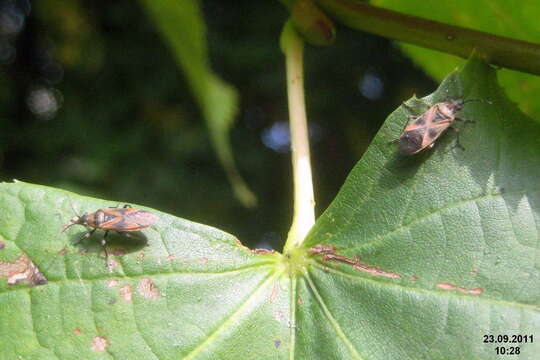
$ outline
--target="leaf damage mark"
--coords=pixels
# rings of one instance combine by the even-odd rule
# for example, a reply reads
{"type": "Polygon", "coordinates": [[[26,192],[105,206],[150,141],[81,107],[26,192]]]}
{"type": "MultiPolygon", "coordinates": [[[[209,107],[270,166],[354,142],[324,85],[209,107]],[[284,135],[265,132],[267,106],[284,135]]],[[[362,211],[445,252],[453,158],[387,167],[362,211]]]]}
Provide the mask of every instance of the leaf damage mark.
{"type": "Polygon", "coordinates": [[[484,293],[484,289],[480,288],[466,289],[468,288],[458,286],[454,284],[447,282],[436,283],[437,288],[448,291],[458,291],[462,293],[474,295],[479,295],[484,293]]]}
{"type": "Polygon", "coordinates": [[[145,277],[141,279],[137,287],[137,290],[139,294],[146,298],[151,300],[155,300],[159,297],[160,293],[159,289],[155,284],[150,278],[145,277]]]}
{"type": "Polygon", "coordinates": [[[132,289],[131,285],[127,284],[119,289],[119,293],[122,298],[127,302],[131,302],[132,300],[132,289]]]}
{"type": "Polygon", "coordinates": [[[419,279],[416,275],[412,275],[410,278],[411,281],[417,281],[419,279]]]}
{"type": "Polygon", "coordinates": [[[104,337],[100,336],[95,336],[92,341],[91,350],[98,352],[104,352],[106,348],[106,347],[110,345],[109,341],[104,337]]]}
{"type": "Polygon", "coordinates": [[[73,330],[73,334],[78,335],[80,335],[82,333],[81,329],[77,328],[73,330]]]}
{"type": "Polygon", "coordinates": [[[6,262],[0,261],[0,277],[6,277],[8,285],[15,285],[25,280],[29,286],[33,286],[46,284],[47,280],[31,260],[26,254],[22,254],[15,260],[11,262],[6,262]]]}
{"type": "Polygon", "coordinates": [[[281,340],[275,340],[274,343],[275,348],[277,349],[279,348],[281,344],[281,340]]]}
{"type": "Polygon", "coordinates": [[[309,253],[315,255],[322,255],[323,262],[333,262],[351,266],[354,270],[367,273],[373,276],[385,277],[394,279],[401,278],[400,274],[383,270],[381,268],[362,263],[361,263],[359,255],[353,258],[349,258],[345,256],[341,255],[335,253],[336,249],[334,246],[330,245],[319,244],[307,250],[309,253]]]}
{"type": "Polygon", "coordinates": [[[274,284],[272,290],[272,291],[269,298],[269,302],[272,303],[275,301],[279,293],[279,288],[278,284],[274,284]]]}
{"type": "Polygon", "coordinates": [[[272,249],[258,248],[256,249],[250,250],[252,253],[260,255],[274,254],[276,251],[272,249]]]}
{"type": "Polygon", "coordinates": [[[108,286],[109,288],[113,288],[117,286],[119,283],[119,281],[115,279],[113,279],[108,281],[108,286]]]}

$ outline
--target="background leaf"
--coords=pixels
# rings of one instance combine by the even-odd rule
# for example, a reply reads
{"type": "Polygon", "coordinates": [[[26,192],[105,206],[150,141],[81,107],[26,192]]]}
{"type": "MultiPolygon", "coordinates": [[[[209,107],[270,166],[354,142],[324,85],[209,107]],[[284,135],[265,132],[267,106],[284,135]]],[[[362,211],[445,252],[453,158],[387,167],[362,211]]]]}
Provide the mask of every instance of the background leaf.
{"type": "MultiPolygon", "coordinates": [[[[410,1],[378,0],[372,0],[372,4],[397,11],[429,19],[491,33],[497,35],[514,38],[535,43],[540,43],[540,25],[535,16],[540,10],[540,4],[536,2],[527,2],[515,7],[515,3],[498,0],[490,1],[473,1],[460,0],[449,2],[438,2],[414,0],[410,1]]],[[[519,103],[519,108],[536,120],[540,122],[540,105],[537,100],[540,95],[540,77],[506,69],[502,69],[497,73],[501,85],[507,92],[510,98],[519,103]]],[[[448,72],[464,64],[465,60],[452,55],[407,44],[400,44],[401,48],[419,65],[436,80],[442,80],[448,72]]]]}
{"type": "Polygon", "coordinates": [[[245,206],[250,207],[256,205],[256,198],[246,185],[236,168],[228,135],[237,114],[238,98],[236,91],[230,86],[217,77],[211,70],[206,46],[205,27],[198,1],[181,1],[167,0],[161,1],[141,0],[152,17],[171,49],[179,64],[184,71],[193,93],[200,107],[208,127],[219,158],[228,176],[237,197],[245,206]]]}

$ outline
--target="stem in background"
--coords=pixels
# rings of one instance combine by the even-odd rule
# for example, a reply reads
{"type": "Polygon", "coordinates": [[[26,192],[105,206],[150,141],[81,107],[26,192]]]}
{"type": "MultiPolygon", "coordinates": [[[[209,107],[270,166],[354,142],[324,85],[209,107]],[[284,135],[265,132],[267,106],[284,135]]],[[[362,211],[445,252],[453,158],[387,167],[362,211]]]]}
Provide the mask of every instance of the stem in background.
{"type": "MultiPolygon", "coordinates": [[[[467,58],[472,54],[473,50],[491,64],[533,74],[540,75],[540,45],[524,41],[499,36],[408,15],[370,5],[366,3],[353,0],[316,0],[317,4],[333,18],[352,28],[436,50],[467,58]]],[[[283,3],[289,5],[287,0],[282,0],[283,3]]]]}
{"type": "Polygon", "coordinates": [[[284,253],[300,246],[309,231],[315,222],[314,207],[314,198],[310,157],[308,130],[304,96],[303,71],[303,53],[304,43],[289,20],[285,25],[281,37],[281,46],[286,58],[287,85],[291,138],[291,142],[294,188],[294,210],[292,223],[284,249],[284,253]]]}

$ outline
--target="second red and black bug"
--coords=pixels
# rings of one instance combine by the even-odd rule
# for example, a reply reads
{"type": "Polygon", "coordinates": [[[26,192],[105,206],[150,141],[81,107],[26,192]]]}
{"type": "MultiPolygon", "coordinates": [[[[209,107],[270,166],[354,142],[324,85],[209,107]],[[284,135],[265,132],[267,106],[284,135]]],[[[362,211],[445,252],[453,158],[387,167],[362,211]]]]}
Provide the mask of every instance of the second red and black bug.
{"type": "MultiPolygon", "coordinates": [[[[437,103],[429,108],[426,112],[419,116],[412,116],[410,121],[406,126],[398,139],[399,143],[399,151],[403,154],[412,155],[434,146],[436,140],[449,128],[457,132],[459,130],[451,126],[454,121],[471,122],[474,121],[459,119],[456,115],[464,106],[466,103],[476,101],[491,103],[490,101],[479,99],[473,99],[465,100],[458,98],[456,99],[450,98],[446,101],[437,103]]],[[[459,143],[459,137],[457,140],[457,146],[462,147],[459,143]]]]}
{"type": "Polygon", "coordinates": [[[129,232],[136,232],[148,227],[156,223],[158,218],[155,214],[147,211],[133,208],[129,205],[124,205],[124,208],[110,208],[100,209],[92,213],[80,216],[76,216],[71,219],[69,224],[65,225],[62,232],[64,232],[73,225],[81,225],[86,227],[88,231],[84,236],[75,243],[76,244],[89,237],[98,229],[105,230],[101,243],[105,253],[106,259],[108,259],[108,254],[106,246],[106,239],[109,231],[115,231],[120,233],[129,232]]]}

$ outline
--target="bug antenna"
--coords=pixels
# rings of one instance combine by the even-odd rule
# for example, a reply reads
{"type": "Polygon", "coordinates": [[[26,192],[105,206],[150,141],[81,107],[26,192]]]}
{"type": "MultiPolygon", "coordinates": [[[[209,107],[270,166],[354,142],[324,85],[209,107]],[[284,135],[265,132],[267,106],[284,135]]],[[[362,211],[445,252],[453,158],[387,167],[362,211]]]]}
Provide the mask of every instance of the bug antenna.
{"type": "MultiPolygon", "coordinates": [[[[81,217],[75,209],[71,200],[71,198],[68,194],[68,199],[71,207],[73,211],[77,216],[77,217],[81,217]]],[[[63,233],[70,227],[76,224],[75,222],[71,221],[70,222],[70,223],[64,226],[61,233],[63,233]]]]}
{"type": "Polygon", "coordinates": [[[468,99],[463,102],[464,104],[470,102],[476,102],[474,101],[482,102],[490,104],[494,104],[490,101],[485,99],[468,99]]]}

